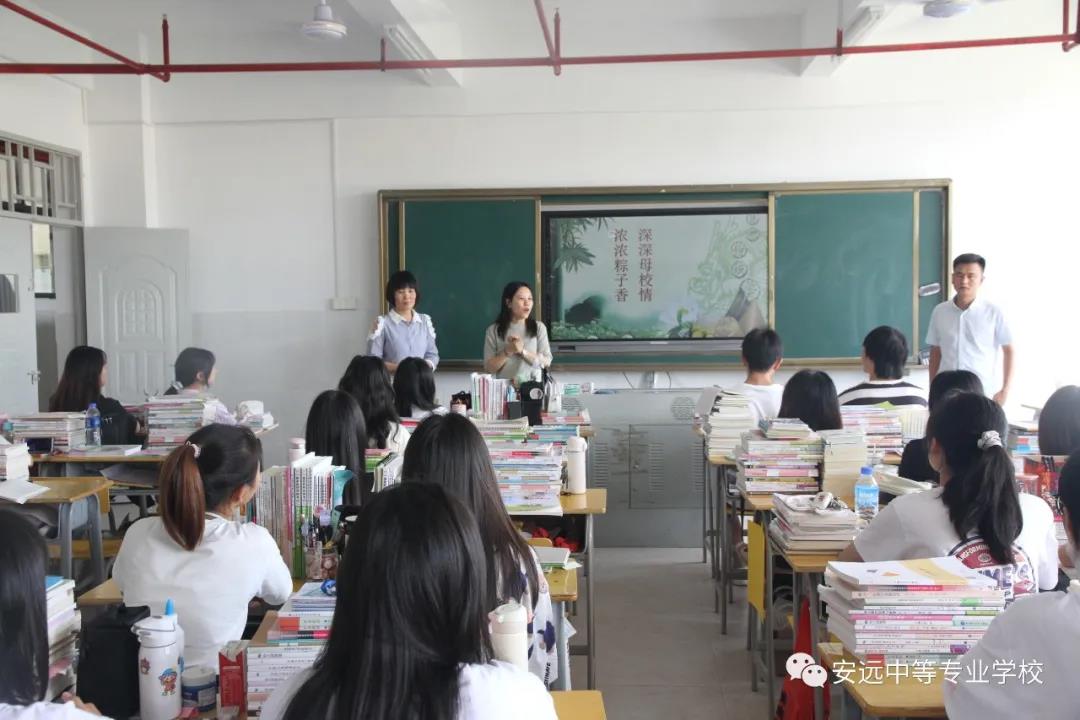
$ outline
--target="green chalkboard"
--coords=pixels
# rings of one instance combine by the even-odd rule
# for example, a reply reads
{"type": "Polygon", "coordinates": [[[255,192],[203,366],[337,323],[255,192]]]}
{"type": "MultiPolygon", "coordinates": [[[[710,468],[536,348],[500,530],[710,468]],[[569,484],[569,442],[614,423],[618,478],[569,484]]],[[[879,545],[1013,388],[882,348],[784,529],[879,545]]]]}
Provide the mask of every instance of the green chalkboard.
{"type": "MultiPolygon", "coordinates": [[[[479,361],[483,355],[484,331],[497,315],[502,288],[510,280],[523,280],[535,286],[537,276],[536,257],[536,201],[531,199],[504,199],[404,200],[404,225],[400,229],[406,267],[418,277],[421,296],[418,308],[431,316],[436,329],[440,354],[443,361],[479,361]]],[[[393,267],[397,258],[390,258],[393,267]]]]}
{"type": "Polygon", "coordinates": [[[940,190],[925,190],[919,192],[919,285],[923,286],[935,283],[943,283],[940,293],[919,298],[919,326],[918,336],[911,344],[913,351],[924,347],[932,310],[939,303],[949,297],[950,286],[943,282],[947,260],[945,253],[945,193],[940,190]]]}
{"type": "Polygon", "coordinates": [[[861,342],[867,331],[880,324],[899,328],[911,339],[913,332],[914,193],[910,191],[779,195],[775,202],[775,306],[776,328],[784,341],[786,358],[857,358],[861,352],[861,342]]]}

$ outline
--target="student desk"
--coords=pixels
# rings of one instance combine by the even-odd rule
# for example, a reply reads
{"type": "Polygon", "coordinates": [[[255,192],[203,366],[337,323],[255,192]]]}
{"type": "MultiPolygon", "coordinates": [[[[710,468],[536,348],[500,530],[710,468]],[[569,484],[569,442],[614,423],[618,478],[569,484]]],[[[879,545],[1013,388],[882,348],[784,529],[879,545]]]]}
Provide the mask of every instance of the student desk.
{"type": "MultiPolygon", "coordinates": [[[[78,597],[76,603],[79,608],[108,606],[113,605],[118,605],[122,603],[122,594],[115,580],[110,578],[78,597]]],[[[293,579],[293,586],[294,592],[300,589],[306,580],[293,579]]]]}
{"type": "MultiPolygon", "coordinates": [[[[585,654],[587,658],[587,668],[588,688],[592,690],[596,688],[595,658],[596,652],[594,585],[594,519],[596,515],[606,514],[607,490],[602,488],[593,488],[580,495],[563,494],[560,498],[563,515],[585,515],[585,546],[581,555],[584,567],[586,601],[587,607],[586,624],[587,644],[583,647],[573,647],[570,654],[585,654]]],[[[569,681],[568,675],[565,679],[569,681]]]]}
{"type": "Polygon", "coordinates": [[[606,720],[606,714],[601,693],[597,691],[552,691],[551,695],[559,720],[606,720]]]}
{"type": "Polygon", "coordinates": [[[821,664],[835,673],[835,665],[841,661],[846,662],[845,670],[856,668],[850,676],[851,682],[839,683],[844,690],[839,717],[844,720],[846,716],[846,697],[850,695],[862,711],[864,718],[944,718],[946,714],[943,695],[944,675],[939,670],[929,682],[924,682],[915,677],[885,677],[883,671],[881,684],[860,682],[862,667],[855,659],[845,654],[842,645],[838,643],[822,643],[816,647],[821,664]]]}
{"type": "Polygon", "coordinates": [[[86,501],[88,506],[88,531],[95,582],[102,582],[105,577],[101,527],[101,513],[98,493],[108,490],[112,484],[110,480],[100,477],[32,478],[33,483],[47,487],[47,491],[27,500],[25,505],[55,505],[58,510],[58,539],[60,547],[60,574],[68,579],[73,577],[71,510],[75,502],[86,501]]]}

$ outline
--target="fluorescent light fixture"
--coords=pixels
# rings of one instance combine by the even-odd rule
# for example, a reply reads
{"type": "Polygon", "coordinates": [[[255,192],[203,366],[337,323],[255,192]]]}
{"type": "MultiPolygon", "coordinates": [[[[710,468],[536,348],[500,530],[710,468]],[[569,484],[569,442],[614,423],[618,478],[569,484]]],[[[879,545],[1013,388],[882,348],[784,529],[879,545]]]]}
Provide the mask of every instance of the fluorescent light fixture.
{"type": "MultiPolygon", "coordinates": [[[[420,49],[419,41],[414,39],[411,32],[398,25],[388,25],[383,27],[387,38],[394,46],[407,60],[416,61],[423,61],[433,59],[430,53],[420,49]]],[[[420,73],[426,81],[431,75],[430,69],[417,69],[416,72],[420,73]]]]}
{"type": "Polygon", "coordinates": [[[969,0],[933,0],[923,5],[923,15],[936,18],[949,18],[964,13],[971,9],[973,3],[969,0]]]}

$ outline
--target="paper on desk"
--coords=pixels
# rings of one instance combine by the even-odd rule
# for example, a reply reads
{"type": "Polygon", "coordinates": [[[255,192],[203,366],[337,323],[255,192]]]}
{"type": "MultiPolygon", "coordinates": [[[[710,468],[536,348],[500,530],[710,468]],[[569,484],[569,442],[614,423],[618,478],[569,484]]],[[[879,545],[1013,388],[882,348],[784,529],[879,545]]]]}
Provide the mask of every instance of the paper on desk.
{"type": "Polygon", "coordinates": [[[12,479],[0,481],[0,499],[2,499],[22,504],[31,498],[47,491],[47,487],[35,484],[24,480],[12,479]]]}

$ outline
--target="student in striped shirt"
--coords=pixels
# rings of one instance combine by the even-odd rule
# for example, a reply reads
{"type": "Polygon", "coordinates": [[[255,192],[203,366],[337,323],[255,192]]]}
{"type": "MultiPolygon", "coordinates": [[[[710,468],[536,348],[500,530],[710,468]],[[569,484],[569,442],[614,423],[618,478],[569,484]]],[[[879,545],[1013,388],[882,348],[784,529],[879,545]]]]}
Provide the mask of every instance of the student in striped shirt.
{"type": "Polygon", "coordinates": [[[902,379],[909,350],[907,340],[902,332],[890,326],[879,326],[868,333],[863,342],[862,363],[864,371],[869,375],[869,380],[846,390],[839,397],[840,405],[878,405],[887,402],[896,407],[916,405],[925,408],[927,404],[924,391],[915,385],[902,379]]]}

